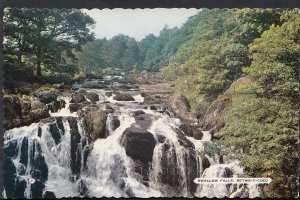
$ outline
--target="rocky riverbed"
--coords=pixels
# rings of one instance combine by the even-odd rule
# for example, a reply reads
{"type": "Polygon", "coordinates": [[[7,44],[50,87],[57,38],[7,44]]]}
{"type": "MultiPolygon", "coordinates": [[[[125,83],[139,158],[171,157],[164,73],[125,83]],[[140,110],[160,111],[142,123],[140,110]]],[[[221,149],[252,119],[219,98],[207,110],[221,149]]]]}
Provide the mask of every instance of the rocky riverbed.
{"type": "Polygon", "coordinates": [[[204,153],[206,145],[213,145],[211,130],[203,131],[195,116],[189,110],[189,106],[185,98],[179,93],[175,92],[171,83],[137,85],[127,82],[118,77],[114,81],[111,77],[105,79],[87,80],[82,84],[76,84],[71,88],[59,88],[47,89],[12,97],[6,99],[5,116],[4,171],[4,196],[8,198],[23,197],[27,198],[78,197],[165,197],[181,196],[188,197],[254,197],[260,195],[258,188],[245,185],[225,185],[221,187],[214,185],[204,186],[194,183],[194,179],[200,177],[234,177],[244,172],[237,160],[226,159],[226,155],[204,153]]]}

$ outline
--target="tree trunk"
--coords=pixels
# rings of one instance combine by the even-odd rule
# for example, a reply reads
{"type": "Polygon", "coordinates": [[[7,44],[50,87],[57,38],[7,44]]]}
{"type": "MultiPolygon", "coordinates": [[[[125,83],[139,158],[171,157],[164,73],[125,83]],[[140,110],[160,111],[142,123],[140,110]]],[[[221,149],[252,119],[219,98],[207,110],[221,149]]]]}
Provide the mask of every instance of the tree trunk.
{"type": "Polygon", "coordinates": [[[37,79],[40,80],[42,76],[41,71],[41,63],[42,53],[41,48],[39,45],[37,48],[36,58],[37,56],[36,69],[35,74],[37,79]]]}
{"type": "Polygon", "coordinates": [[[38,80],[40,80],[42,75],[41,72],[41,62],[39,59],[36,65],[36,69],[35,74],[38,80]]]}

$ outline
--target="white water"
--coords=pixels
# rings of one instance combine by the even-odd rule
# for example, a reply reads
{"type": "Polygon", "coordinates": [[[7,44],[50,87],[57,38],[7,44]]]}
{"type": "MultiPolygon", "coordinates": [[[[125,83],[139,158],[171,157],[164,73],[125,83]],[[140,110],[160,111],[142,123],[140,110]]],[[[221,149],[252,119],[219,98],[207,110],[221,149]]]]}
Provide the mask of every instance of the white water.
{"type": "MultiPolygon", "coordinates": [[[[89,192],[89,197],[128,197],[132,196],[141,197],[154,197],[173,196],[178,195],[188,197],[193,196],[190,192],[188,184],[190,180],[186,173],[190,168],[185,159],[190,152],[184,147],[180,145],[177,134],[174,129],[180,125],[180,120],[176,118],[172,118],[167,115],[148,109],[141,109],[147,114],[151,115],[152,123],[148,130],[158,142],[158,137],[164,136],[166,142],[162,143],[157,142],[154,150],[149,177],[149,186],[145,186],[140,180],[139,175],[134,170],[134,163],[132,159],[126,155],[125,149],[120,143],[120,139],[125,129],[131,126],[135,121],[132,112],[136,110],[129,107],[136,102],[143,102],[144,98],[139,95],[134,95],[135,102],[122,102],[128,106],[120,107],[116,113],[108,115],[107,128],[108,137],[104,139],[99,139],[94,142],[92,150],[88,158],[87,163],[88,169],[81,169],[80,179],[75,182],[71,180],[72,172],[70,165],[71,149],[71,136],[70,127],[68,122],[64,117],[63,124],[65,131],[61,136],[60,144],[56,144],[50,132],[48,123],[35,123],[27,127],[16,128],[6,131],[5,136],[5,143],[14,139],[18,140],[19,152],[22,138],[26,136],[31,141],[36,140],[41,144],[42,152],[49,170],[46,185],[46,190],[54,192],[57,198],[66,197],[75,197],[80,196],[78,189],[78,181],[83,179],[89,192]],[[162,164],[165,158],[168,162],[168,164],[178,170],[179,186],[175,189],[161,182],[165,175],[162,164]],[[108,122],[112,119],[113,115],[116,115],[120,121],[120,127],[113,131],[108,122]],[[42,130],[42,136],[38,137],[38,129],[40,126],[42,130]],[[164,144],[170,146],[169,150],[164,150],[164,144]]],[[[247,188],[238,186],[236,191],[233,190],[233,186],[227,187],[224,185],[198,185],[194,196],[198,197],[232,197],[239,196],[247,190],[250,198],[256,197],[260,195],[256,185],[251,185],[247,188]]],[[[206,158],[210,161],[211,166],[203,171],[202,161],[199,153],[197,159],[197,173],[202,177],[211,178],[224,176],[225,167],[229,169],[233,172],[233,177],[243,173],[243,169],[236,160],[225,161],[225,164],[220,164],[218,156],[212,158],[206,155],[206,158]]],[[[209,131],[203,131],[203,136],[202,140],[197,140],[191,137],[187,137],[194,145],[196,150],[200,152],[204,150],[204,142],[211,142],[211,135],[209,131]]],[[[70,113],[69,109],[70,97],[62,97],[66,102],[66,106],[56,113],[50,113],[52,117],[62,116],[67,117],[72,116],[77,118],[77,113],[70,113]]],[[[112,103],[120,103],[117,101],[113,100],[113,94],[110,98],[106,98],[104,90],[92,89],[87,92],[93,92],[99,95],[99,99],[98,104],[108,100],[112,103]]],[[[24,178],[27,180],[33,180],[30,174],[31,167],[28,161],[27,171],[24,178]]],[[[80,121],[78,121],[79,134],[84,138],[85,134],[80,121]]],[[[21,156],[17,156],[13,161],[16,166],[19,166],[21,156]]],[[[25,191],[26,197],[30,199],[30,186],[25,191]]]]}
{"type": "Polygon", "coordinates": [[[63,97],[59,97],[61,98],[57,100],[63,99],[66,103],[65,107],[60,109],[60,110],[57,111],[59,112],[52,113],[50,110],[49,113],[51,117],[65,117],[69,116],[78,117],[78,116],[76,112],[71,113],[69,107],[71,99],[71,97],[69,96],[61,96],[63,97]]]}
{"type": "Polygon", "coordinates": [[[133,193],[138,197],[144,197],[159,196],[159,192],[146,187],[141,183],[136,180],[133,174],[132,166],[132,162],[130,158],[126,156],[125,149],[120,145],[119,141],[122,134],[128,127],[135,122],[134,118],[129,115],[129,111],[121,108],[122,115],[119,114],[120,126],[105,139],[98,139],[94,144],[94,148],[88,160],[88,164],[90,167],[87,174],[84,178],[87,182],[90,191],[90,196],[95,197],[126,197],[127,195],[124,191],[119,188],[118,183],[125,182],[125,188],[131,188],[133,193]]]}

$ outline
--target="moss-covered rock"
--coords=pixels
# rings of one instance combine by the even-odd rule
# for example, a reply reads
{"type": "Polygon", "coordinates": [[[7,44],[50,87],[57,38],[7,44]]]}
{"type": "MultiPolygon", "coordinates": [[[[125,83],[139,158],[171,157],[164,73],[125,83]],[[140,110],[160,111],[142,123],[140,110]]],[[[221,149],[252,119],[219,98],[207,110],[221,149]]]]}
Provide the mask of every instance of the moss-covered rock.
{"type": "Polygon", "coordinates": [[[57,98],[57,94],[53,93],[55,92],[49,91],[42,92],[36,91],[38,92],[34,92],[33,95],[34,96],[38,98],[40,102],[47,104],[53,102],[51,101],[55,101],[57,98]]]}
{"type": "Polygon", "coordinates": [[[84,128],[85,128],[88,134],[93,141],[97,140],[99,138],[105,138],[106,136],[106,126],[107,114],[104,109],[102,109],[98,107],[89,107],[82,113],[83,117],[84,128]]]}

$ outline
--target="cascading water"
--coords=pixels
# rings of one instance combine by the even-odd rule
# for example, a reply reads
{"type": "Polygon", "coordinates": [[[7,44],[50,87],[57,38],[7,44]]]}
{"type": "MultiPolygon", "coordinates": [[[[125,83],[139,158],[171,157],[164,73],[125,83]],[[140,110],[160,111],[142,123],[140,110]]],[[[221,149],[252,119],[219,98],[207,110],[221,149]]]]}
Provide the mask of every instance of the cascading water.
{"type": "Polygon", "coordinates": [[[106,136],[91,143],[82,121],[76,114],[69,112],[70,97],[62,97],[67,106],[55,113],[51,113],[51,118],[42,121],[25,127],[11,129],[5,132],[4,154],[5,164],[4,197],[17,197],[34,198],[41,197],[75,197],[79,196],[96,197],[170,197],[175,196],[194,197],[225,197],[248,196],[252,198],[260,195],[256,186],[236,185],[198,185],[193,182],[194,178],[203,177],[211,178],[216,177],[232,177],[244,172],[237,161],[224,159],[221,164],[218,157],[211,158],[207,154],[205,158],[201,157],[199,152],[203,152],[205,142],[212,142],[210,132],[203,132],[202,141],[184,135],[178,128],[181,123],[179,119],[170,116],[161,109],[151,110],[144,106],[137,107],[137,102],[144,102],[140,94],[133,95],[135,102],[122,102],[123,106],[117,106],[119,102],[105,96],[105,91],[98,89],[86,90],[99,95],[99,101],[95,104],[99,105],[109,101],[116,111],[107,115],[106,126],[106,136]],[[208,160],[210,166],[204,169],[204,159],[208,160]],[[113,127],[112,120],[119,121],[118,127],[113,127]],[[150,156],[146,159],[141,159],[141,156],[150,156]]]}

